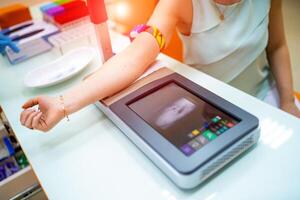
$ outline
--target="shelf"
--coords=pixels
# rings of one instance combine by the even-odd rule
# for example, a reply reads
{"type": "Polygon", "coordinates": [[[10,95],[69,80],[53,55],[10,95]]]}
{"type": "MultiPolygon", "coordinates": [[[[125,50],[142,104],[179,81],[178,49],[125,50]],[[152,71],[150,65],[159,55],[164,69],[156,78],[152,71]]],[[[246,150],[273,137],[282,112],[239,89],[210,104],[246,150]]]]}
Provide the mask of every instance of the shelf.
{"type": "MultiPolygon", "coordinates": [[[[24,168],[9,176],[1,181],[0,182],[0,199],[9,199],[24,193],[24,191],[26,191],[34,186],[39,185],[36,177],[30,165],[28,165],[28,166],[24,168]]],[[[0,105],[0,137],[15,137],[15,136],[5,115],[0,105]]],[[[0,163],[2,162],[6,162],[10,160],[14,160],[14,161],[21,169],[21,165],[17,164],[15,158],[16,154],[12,155],[11,155],[6,159],[2,160],[0,163]]],[[[18,143],[14,143],[14,149],[19,148],[21,147],[18,143]]],[[[21,149],[20,149],[19,153],[23,153],[21,149]]]]}
{"type": "Polygon", "coordinates": [[[16,173],[1,181],[0,184],[0,192],[2,187],[3,186],[14,180],[15,178],[19,178],[18,177],[23,175],[27,173],[31,170],[32,170],[30,166],[27,167],[23,169],[22,169],[16,173]]]}
{"type": "Polygon", "coordinates": [[[0,199],[8,199],[15,196],[20,193],[34,185],[36,185],[38,182],[33,171],[30,166],[29,166],[25,168],[12,175],[0,182],[0,199]]]}

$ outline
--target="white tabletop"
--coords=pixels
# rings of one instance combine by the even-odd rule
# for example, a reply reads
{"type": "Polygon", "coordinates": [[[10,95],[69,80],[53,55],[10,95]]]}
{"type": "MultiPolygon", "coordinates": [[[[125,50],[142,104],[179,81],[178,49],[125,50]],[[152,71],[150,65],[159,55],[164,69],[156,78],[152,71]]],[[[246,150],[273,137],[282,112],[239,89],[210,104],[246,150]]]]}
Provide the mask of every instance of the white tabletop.
{"type": "MultiPolygon", "coordinates": [[[[21,106],[27,99],[40,94],[57,95],[79,82],[83,77],[100,64],[99,60],[95,59],[91,65],[79,75],[58,85],[44,89],[28,89],[23,86],[24,75],[30,70],[48,62],[58,56],[57,51],[52,51],[12,67],[5,58],[0,59],[0,103],[12,126],[21,145],[31,164],[33,169],[46,193],[50,199],[60,200],[73,199],[132,199],[155,200],[204,199],[209,200],[222,199],[300,199],[300,160],[297,154],[300,150],[300,120],[266,104],[215,79],[201,72],[180,63],[164,55],[160,55],[159,59],[168,63],[168,67],[251,113],[259,118],[261,126],[261,137],[256,147],[242,156],[232,164],[205,183],[195,189],[186,191],[178,188],[102,113],[95,106],[91,105],[71,116],[71,122],[64,121],[48,133],[40,133],[22,127],[19,121],[19,115],[22,110],[21,106]]],[[[127,42],[122,36],[113,33],[112,38],[115,49],[122,49],[127,42]]]]}

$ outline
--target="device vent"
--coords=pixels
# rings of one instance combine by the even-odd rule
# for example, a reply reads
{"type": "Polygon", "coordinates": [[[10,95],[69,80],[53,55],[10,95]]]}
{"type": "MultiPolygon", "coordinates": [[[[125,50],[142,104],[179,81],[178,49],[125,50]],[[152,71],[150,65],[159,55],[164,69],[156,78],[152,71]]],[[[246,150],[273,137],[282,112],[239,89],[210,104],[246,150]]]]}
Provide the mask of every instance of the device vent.
{"type": "Polygon", "coordinates": [[[202,173],[200,178],[202,182],[203,181],[228,163],[244,151],[254,144],[255,141],[253,136],[246,139],[234,148],[220,158],[215,161],[205,168],[202,173]]]}

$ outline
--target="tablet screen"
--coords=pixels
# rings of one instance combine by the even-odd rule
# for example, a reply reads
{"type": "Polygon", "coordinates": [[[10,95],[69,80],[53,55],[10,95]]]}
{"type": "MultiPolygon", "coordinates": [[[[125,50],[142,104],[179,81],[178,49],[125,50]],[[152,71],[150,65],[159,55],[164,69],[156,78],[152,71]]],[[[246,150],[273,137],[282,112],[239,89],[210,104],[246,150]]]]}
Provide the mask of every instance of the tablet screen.
{"type": "Polygon", "coordinates": [[[130,109],[134,111],[138,115],[165,138],[179,149],[183,153],[187,156],[189,156],[204,146],[218,137],[219,135],[224,134],[231,128],[236,125],[239,121],[206,102],[175,83],[171,83],[156,91],[128,105],[130,109]]]}

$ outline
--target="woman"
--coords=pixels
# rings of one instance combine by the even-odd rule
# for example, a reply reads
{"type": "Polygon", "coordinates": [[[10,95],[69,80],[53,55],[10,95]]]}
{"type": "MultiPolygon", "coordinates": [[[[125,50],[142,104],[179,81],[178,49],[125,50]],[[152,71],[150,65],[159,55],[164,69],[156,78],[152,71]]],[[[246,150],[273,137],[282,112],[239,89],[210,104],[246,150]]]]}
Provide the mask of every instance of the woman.
{"type": "MultiPolygon", "coordinates": [[[[295,105],[293,91],[290,59],[284,33],[281,6],[281,0],[172,0],[160,0],[153,14],[148,22],[149,26],[157,27],[168,43],[175,29],[180,33],[184,46],[184,54],[185,62],[192,66],[260,98],[264,98],[271,86],[270,84],[272,80],[269,72],[269,68],[273,75],[279,95],[281,109],[300,118],[300,112],[295,105]]],[[[139,33],[133,42],[122,52],[108,60],[97,72],[67,92],[63,96],[57,97],[40,96],[27,101],[23,106],[24,110],[21,115],[20,120],[23,125],[29,128],[47,131],[54,127],[60,120],[88,105],[113,94],[123,89],[143,74],[148,67],[155,59],[160,51],[160,42],[147,31],[139,33]],[[35,105],[39,105],[40,112],[30,108],[35,105]]]]}

